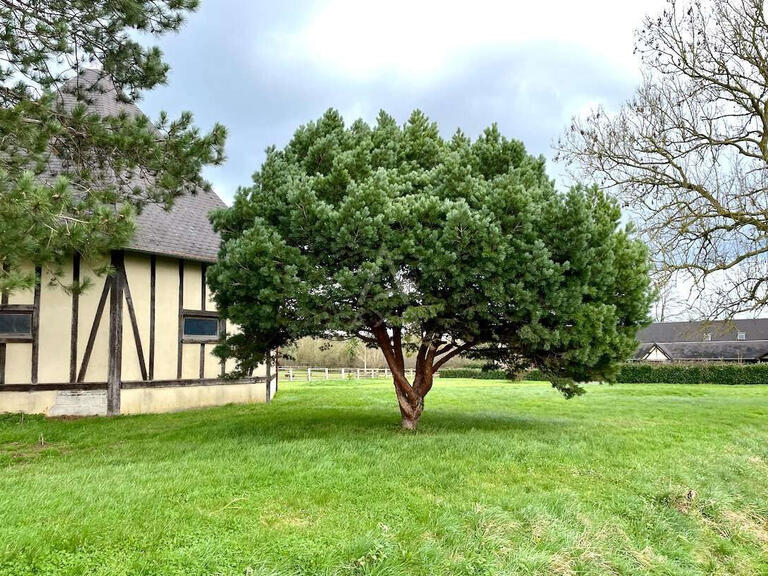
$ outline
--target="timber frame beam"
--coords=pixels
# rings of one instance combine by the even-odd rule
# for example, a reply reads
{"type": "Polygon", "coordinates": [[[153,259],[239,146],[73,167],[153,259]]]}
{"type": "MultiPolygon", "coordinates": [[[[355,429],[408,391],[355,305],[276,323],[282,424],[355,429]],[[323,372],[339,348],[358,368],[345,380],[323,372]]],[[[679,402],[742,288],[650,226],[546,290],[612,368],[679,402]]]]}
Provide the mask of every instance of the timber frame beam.
{"type": "MultiPolygon", "coordinates": [[[[184,309],[185,260],[178,258],[178,321],[177,378],[173,380],[154,380],[156,359],[156,326],[157,256],[150,255],[149,333],[148,340],[143,342],[125,264],[125,253],[121,250],[112,251],[110,260],[111,272],[105,279],[85,343],[79,334],[84,320],[81,316],[82,300],[79,289],[82,282],[83,263],[80,254],[74,254],[71,261],[73,288],[71,296],[71,313],[68,372],[63,383],[38,382],[38,367],[40,355],[40,313],[42,270],[40,266],[35,267],[36,282],[32,304],[9,304],[8,294],[0,294],[0,309],[31,313],[31,334],[0,339],[0,392],[11,392],[65,390],[73,391],[103,390],[107,391],[107,414],[112,415],[120,414],[121,389],[187,386],[195,386],[266,382],[268,399],[272,378],[249,378],[242,380],[229,380],[225,378],[225,365],[221,362],[220,377],[205,379],[205,366],[208,347],[216,344],[216,340],[193,342],[199,345],[199,368],[195,378],[183,378],[184,315],[218,318],[219,314],[208,307],[208,292],[206,278],[207,264],[201,262],[200,310],[184,309]],[[26,343],[32,345],[30,383],[7,384],[5,369],[7,351],[5,343],[26,343]],[[89,366],[105,316],[108,315],[108,341],[106,382],[100,380],[87,382],[89,366]],[[122,367],[123,361],[124,309],[130,324],[130,333],[135,343],[141,381],[123,381],[122,367]]],[[[226,328],[224,321],[219,319],[219,333],[224,335],[226,328]]],[[[272,377],[273,365],[269,360],[268,375],[272,377]]]]}
{"type": "Polygon", "coordinates": [[[124,253],[115,250],[112,254],[111,264],[117,272],[112,278],[112,286],[110,292],[110,308],[107,381],[107,415],[116,415],[120,413],[120,390],[122,379],[122,351],[123,345],[122,341],[123,325],[123,297],[125,285],[124,270],[124,253]]]}

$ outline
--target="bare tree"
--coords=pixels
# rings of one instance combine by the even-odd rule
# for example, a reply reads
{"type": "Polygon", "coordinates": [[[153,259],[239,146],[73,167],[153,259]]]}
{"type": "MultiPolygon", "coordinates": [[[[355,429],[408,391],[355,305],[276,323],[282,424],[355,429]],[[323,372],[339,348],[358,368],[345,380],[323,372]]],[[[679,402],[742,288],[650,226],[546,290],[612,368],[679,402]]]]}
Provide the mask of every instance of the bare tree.
{"type": "Polygon", "coordinates": [[[670,0],[660,15],[647,17],[636,36],[636,52],[641,57],[643,80],[633,97],[614,115],[600,108],[583,118],[575,119],[558,143],[558,159],[565,161],[575,174],[595,178],[605,187],[613,190],[636,217],[662,275],[690,274],[700,295],[706,297],[709,315],[729,316],[742,311],[758,312],[768,306],[768,64],[768,31],[764,0],[705,0],[689,2],[670,0]]]}
{"type": "Polygon", "coordinates": [[[658,322],[664,322],[679,319],[683,319],[685,307],[685,301],[681,297],[677,284],[670,278],[659,275],[654,281],[654,286],[656,293],[656,299],[653,306],[652,315],[653,319],[658,322]]]}

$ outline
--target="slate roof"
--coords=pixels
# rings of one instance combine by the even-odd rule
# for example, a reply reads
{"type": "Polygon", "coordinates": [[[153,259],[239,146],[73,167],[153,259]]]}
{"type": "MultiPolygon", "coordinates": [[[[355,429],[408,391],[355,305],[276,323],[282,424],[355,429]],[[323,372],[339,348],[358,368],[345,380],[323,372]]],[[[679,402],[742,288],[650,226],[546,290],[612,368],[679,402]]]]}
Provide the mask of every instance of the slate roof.
{"type": "Polygon", "coordinates": [[[655,344],[651,343],[640,343],[638,347],[633,356],[633,359],[638,360],[645,358],[651,351],[654,348],[655,344]]]}
{"type": "Polygon", "coordinates": [[[79,103],[85,104],[88,110],[103,116],[115,116],[121,113],[137,116],[144,115],[134,103],[124,101],[110,78],[98,70],[90,69],[84,69],[77,75],[66,81],[63,85],[59,96],[64,108],[71,111],[79,103]]]}
{"type": "MultiPolygon", "coordinates": [[[[205,262],[216,262],[220,239],[208,219],[209,211],[226,206],[215,192],[199,189],[187,193],[177,198],[169,210],[155,204],[146,205],[136,219],[136,233],[125,250],[143,253],[161,255],[205,262]]],[[[124,113],[135,116],[143,113],[134,103],[123,101],[110,79],[96,70],[87,69],[65,82],[61,91],[61,101],[68,110],[82,102],[95,113],[106,116],[124,113]]],[[[50,176],[54,176],[63,169],[60,159],[52,158],[49,164],[50,176]]]]}
{"type": "Polygon", "coordinates": [[[758,361],[768,354],[768,318],[761,319],[739,319],[727,321],[695,322],[665,322],[652,324],[638,333],[639,346],[634,355],[634,360],[642,360],[655,345],[664,352],[672,361],[690,361],[758,361]],[[744,332],[745,340],[737,340],[738,332],[744,332]],[[703,341],[706,334],[710,335],[711,340],[703,341]]]}
{"type": "Polygon", "coordinates": [[[171,209],[167,211],[161,206],[155,204],[146,206],[136,219],[136,232],[130,244],[130,250],[138,252],[163,255],[205,262],[216,262],[221,237],[214,230],[207,216],[212,210],[226,206],[224,202],[212,191],[199,190],[196,194],[186,194],[176,199],[171,209]]]}
{"type": "Polygon", "coordinates": [[[758,361],[768,354],[768,340],[758,340],[754,341],[737,341],[681,342],[646,344],[640,344],[634,358],[638,360],[643,359],[655,345],[671,359],[677,361],[758,361]]]}
{"type": "Polygon", "coordinates": [[[694,322],[666,322],[654,323],[639,331],[637,337],[640,342],[701,342],[706,334],[710,334],[712,341],[737,341],[737,332],[744,332],[747,341],[756,340],[768,340],[768,318],[761,318],[757,319],[736,319],[728,321],[694,322]]]}

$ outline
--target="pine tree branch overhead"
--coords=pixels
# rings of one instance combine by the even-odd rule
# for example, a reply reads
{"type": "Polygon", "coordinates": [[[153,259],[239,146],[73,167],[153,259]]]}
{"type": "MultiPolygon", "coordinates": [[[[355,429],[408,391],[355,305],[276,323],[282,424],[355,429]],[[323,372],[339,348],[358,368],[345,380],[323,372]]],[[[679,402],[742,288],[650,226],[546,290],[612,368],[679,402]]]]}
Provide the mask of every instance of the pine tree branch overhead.
{"type": "Polygon", "coordinates": [[[30,286],[35,279],[21,269],[23,262],[34,261],[55,273],[74,250],[89,258],[126,244],[132,232],[132,214],[148,202],[170,205],[177,196],[210,186],[201,175],[203,166],[221,164],[226,130],[217,124],[208,134],[197,129],[189,112],[171,120],[163,113],[153,123],[133,105],[143,92],[165,82],[168,68],[159,49],[135,41],[136,31],[158,35],[179,30],[188,14],[197,8],[197,0],[99,0],[91,3],[78,0],[0,0],[0,186],[0,223],[7,232],[0,240],[0,290],[11,291],[30,286]]]}

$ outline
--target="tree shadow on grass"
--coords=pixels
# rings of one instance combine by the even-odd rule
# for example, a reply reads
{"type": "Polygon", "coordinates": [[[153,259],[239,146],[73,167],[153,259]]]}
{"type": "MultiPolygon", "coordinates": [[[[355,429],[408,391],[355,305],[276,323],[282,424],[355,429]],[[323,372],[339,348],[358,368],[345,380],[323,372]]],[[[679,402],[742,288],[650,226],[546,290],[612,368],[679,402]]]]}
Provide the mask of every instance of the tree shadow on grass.
{"type": "Polygon", "coordinates": [[[524,435],[540,437],[562,433],[564,428],[580,425],[584,423],[559,417],[540,417],[521,412],[485,411],[437,408],[425,412],[417,432],[405,431],[400,428],[400,418],[396,407],[347,406],[325,403],[318,407],[302,402],[280,404],[276,402],[270,405],[231,405],[170,414],[127,416],[112,418],[86,418],[75,420],[55,420],[29,416],[22,423],[11,417],[3,418],[0,444],[17,441],[33,443],[43,434],[45,438],[67,442],[75,450],[93,448],[100,451],[107,446],[146,445],[148,450],[164,445],[174,450],[245,442],[254,446],[317,440],[329,443],[376,442],[401,439],[405,442],[450,438],[468,433],[524,435]]]}
{"type": "Polygon", "coordinates": [[[381,440],[394,437],[435,437],[469,433],[517,433],[534,434],[538,436],[562,432],[565,426],[574,425],[573,421],[561,418],[544,418],[515,413],[505,414],[498,412],[467,412],[447,410],[435,410],[422,418],[419,428],[416,432],[401,430],[397,410],[352,409],[332,407],[310,408],[293,406],[272,413],[268,410],[261,414],[255,410],[217,418],[216,409],[210,414],[198,413],[199,418],[181,419],[177,422],[178,426],[165,427],[164,435],[171,437],[178,436],[206,443],[234,439],[247,439],[256,443],[264,444],[313,439],[344,442],[353,440],[374,439],[381,440]]]}

